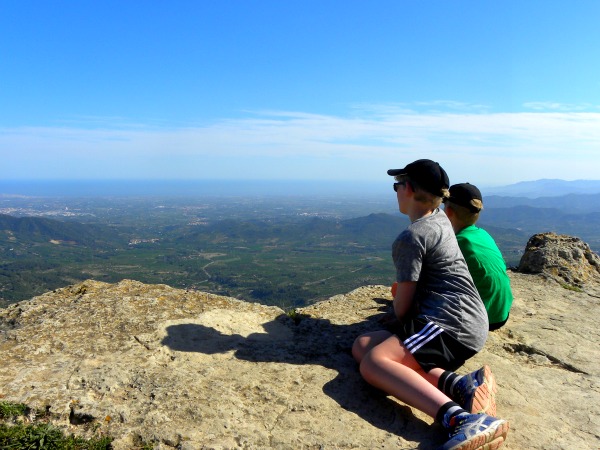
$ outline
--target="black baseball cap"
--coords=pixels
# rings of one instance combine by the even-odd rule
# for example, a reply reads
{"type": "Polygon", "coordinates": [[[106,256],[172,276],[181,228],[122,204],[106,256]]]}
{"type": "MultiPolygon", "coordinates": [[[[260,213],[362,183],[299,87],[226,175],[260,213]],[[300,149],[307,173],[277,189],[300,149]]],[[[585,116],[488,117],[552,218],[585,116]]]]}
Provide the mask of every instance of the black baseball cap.
{"type": "Polygon", "coordinates": [[[483,205],[481,192],[477,187],[469,183],[459,183],[461,184],[456,184],[450,187],[450,197],[446,200],[453,203],[467,208],[474,213],[481,211],[483,205]]]}
{"type": "Polygon", "coordinates": [[[386,172],[389,176],[407,175],[426,191],[437,196],[444,197],[443,190],[449,189],[449,179],[447,174],[443,168],[438,163],[428,159],[420,159],[408,164],[404,169],[391,169],[386,172]]]}

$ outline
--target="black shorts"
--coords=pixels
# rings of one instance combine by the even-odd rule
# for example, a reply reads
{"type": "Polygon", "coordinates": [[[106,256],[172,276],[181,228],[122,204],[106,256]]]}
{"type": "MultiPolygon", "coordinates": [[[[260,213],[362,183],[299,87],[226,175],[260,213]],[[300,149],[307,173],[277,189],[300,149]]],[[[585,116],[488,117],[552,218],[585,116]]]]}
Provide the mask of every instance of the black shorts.
{"type": "Polygon", "coordinates": [[[507,317],[504,321],[495,323],[492,324],[491,322],[489,325],[489,331],[494,331],[499,329],[507,323],[509,316],[507,316],[507,317]]]}
{"type": "Polygon", "coordinates": [[[477,352],[468,348],[445,332],[441,327],[434,323],[421,318],[414,318],[403,321],[397,325],[393,331],[399,337],[403,344],[411,353],[426,373],[437,367],[451,371],[455,371],[464,364],[466,360],[474,356],[477,352]]]}

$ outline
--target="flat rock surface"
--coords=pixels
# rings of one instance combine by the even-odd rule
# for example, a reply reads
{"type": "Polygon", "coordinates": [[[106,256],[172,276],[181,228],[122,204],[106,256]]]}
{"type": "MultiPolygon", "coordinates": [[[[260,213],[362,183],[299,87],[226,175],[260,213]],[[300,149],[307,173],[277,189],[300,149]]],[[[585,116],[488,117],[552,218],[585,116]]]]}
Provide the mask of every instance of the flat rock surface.
{"type": "MultiPolygon", "coordinates": [[[[428,417],[364,383],[349,352],[354,338],[364,332],[382,328],[380,321],[391,310],[389,288],[369,285],[298,311],[298,316],[290,317],[280,309],[218,296],[125,280],[115,285],[88,281],[21,302],[0,311],[0,399],[49,410],[52,422],[66,431],[84,437],[110,435],[115,449],[132,449],[146,441],[161,449],[303,448],[358,449],[433,449],[445,441],[445,432],[428,417]]],[[[508,325],[490,335],[484,350],[458,371],[462,374],[488,363],[499,381],[498,416],[509,419],[511,428],[504,449],[600,449],[600,326],[600,289],[594,284],[572,291],[546,276],[510,273],[515,300],[508,325]]]]}

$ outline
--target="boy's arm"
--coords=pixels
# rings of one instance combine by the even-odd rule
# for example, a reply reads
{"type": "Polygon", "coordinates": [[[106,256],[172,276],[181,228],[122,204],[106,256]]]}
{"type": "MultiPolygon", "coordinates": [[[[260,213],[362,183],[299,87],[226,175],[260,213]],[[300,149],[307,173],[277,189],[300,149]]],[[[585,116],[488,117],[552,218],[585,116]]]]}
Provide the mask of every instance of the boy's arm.
{"type": "Polygon", "coordinates": [[[416,290],[417,282],[411,282],[407,281],[405,282],[400,282],[397,284],[393,302],[394,312],[398,319],[403,318],[411,308],[413,302],[414,296],[416,290]]]}

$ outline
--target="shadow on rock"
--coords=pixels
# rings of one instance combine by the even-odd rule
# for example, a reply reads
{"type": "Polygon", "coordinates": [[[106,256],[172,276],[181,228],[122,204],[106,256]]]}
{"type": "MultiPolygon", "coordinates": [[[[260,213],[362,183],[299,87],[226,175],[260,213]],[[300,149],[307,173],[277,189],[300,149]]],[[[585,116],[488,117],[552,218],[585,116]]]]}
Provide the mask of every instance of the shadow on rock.
{"type": "Polygon", "coordinates": [[[343,408],[356,414],[374,426],[412,441],[423,441],[430,447],[432,440],[432,429],[430,425],[415,416],[410,408],[388,397],[382,392],[368,385],[359,374],[358,367],[351,354],[351,349],[355,338],[365,332],[381,329],[384,323],[390,321],[390,302],[384,299],[374,299],[380,305],[379,312],[359,323],[339,325],[327,320],[302,314],[291,317],[283,314],[262,325],[265,333],[252,333],[246,337],[236,334],[229,335],[202,324],[180,324],[167,327],[167,335],[161,343],[174,351],[212,354],[233,351],[236,358],[247,361],[309,365],[319,365],[337,371],[337,376],[323,386],[323,392],[334,400],[343,408]]]}

